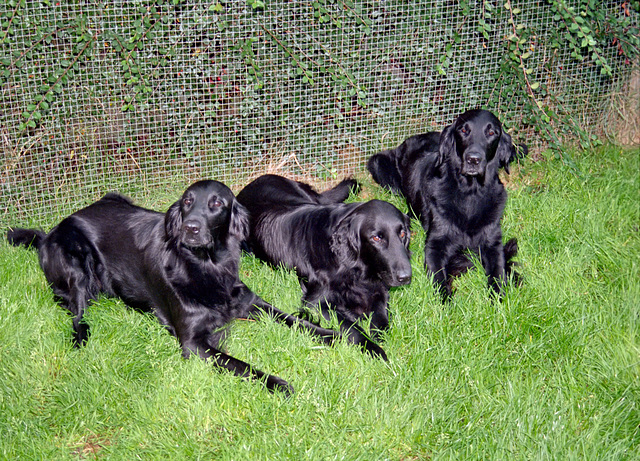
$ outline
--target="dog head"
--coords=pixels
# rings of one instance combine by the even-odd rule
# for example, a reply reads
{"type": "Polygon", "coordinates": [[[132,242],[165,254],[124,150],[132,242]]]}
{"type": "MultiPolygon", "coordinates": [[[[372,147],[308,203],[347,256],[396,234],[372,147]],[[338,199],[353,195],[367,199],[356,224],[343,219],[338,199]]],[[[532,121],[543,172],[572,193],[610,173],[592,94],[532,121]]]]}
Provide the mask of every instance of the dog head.
{"type": "Polygon", "coordinates": [[[448,161],[461,176],[483,180],[487,172],[487,168],[495,165],[495,170],[503,166],[508,173],[508,164],[516,154],[511,137],[503,130],[502,125],[498,118],[489,111],[474,109],[465,112],[458,117],[453,124],[447,127],[441,134],[440,149],[440,162],[448,161]]]}
{"type": "Polygon", "coordinates": [[[339,222],[332,236],[332,250],[339,258],[361,264],[367,277],[371,279],[379,279],[388,287],[405,285],[411,282],[412,273],[409,248],[410,238],[410,219],[390,203],[378,200],[372,200],[358,205],[339,222]]]}
{"type": "Polygon", "coordinates": [[[232,238],[239,242],[246,238],[248,234],[248,214],[244,207],[238,202],[230,189],[221,182],[210,180],[202,180],[193,184],[186,189],[181,198],[170,207],[165,217],[165,229],[168,237],[175,240],[180,244],[191,249],[201,249],[214,250],[219,244],[226,244],[228,239],[232,238]]]}

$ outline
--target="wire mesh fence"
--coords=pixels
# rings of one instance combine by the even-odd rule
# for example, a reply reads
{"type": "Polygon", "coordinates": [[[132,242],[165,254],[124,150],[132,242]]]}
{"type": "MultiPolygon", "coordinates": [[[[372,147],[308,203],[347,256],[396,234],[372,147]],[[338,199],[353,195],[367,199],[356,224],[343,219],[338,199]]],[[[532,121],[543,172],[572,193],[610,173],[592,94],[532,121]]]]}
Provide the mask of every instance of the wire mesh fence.
{"type": "Polygon", "coordinates": [[[196,178],[217,178],[236,190],[259,173],[274,172],[319,183],[362,172],[368,155],[400,143],[407,135],[441,129],[465,109],[484,106],[498,113],[516,140],[537,146],[531,125],[520,110],[527,92],[512,92],[504,79],[505,41],[514,28],[513,11],[518,8],[518,23],[526,24],[530,34],[520,45],[531,52],[531,78],[544,82],[562,105],[561,110],[587,130],[595,132],[608,96],[626,75],[616,67],[613,78],[602,76],[597,67],[547,43],[555,20],[544,2],[508,2],[509,12],[501,2],[469,1],[332,0],[309,2],[243,0],[217,1],[31,1],[9,0],[0,5],[0,142],[0,225],[33,223],[45,226],[113,189],[124,192],[143,204],[164,206],[196,178]]]}

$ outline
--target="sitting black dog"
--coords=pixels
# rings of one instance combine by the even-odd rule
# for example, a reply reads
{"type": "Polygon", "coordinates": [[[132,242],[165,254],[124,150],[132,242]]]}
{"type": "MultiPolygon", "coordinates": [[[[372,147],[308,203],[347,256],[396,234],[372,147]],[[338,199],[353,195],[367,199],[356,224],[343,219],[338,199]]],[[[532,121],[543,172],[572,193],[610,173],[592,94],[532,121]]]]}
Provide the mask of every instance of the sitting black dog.
{"type": "Polygon", "coordinates": [[[335,313],[343,331],[351,342],[361,345],[367,351],[386,359],[386,354],[377,344],[373,343],[356,323],[365,315],[371,315],[371,327],[374,335],[388,327],[388,288],[410,283],[412,274],[409,247],[410,235],[409,218],[392,205],[375,199],[364,203],[342,203],[353,189],[358,187],[354,180],[345,180],[332,189],[319,194],[306,184],[274,175],[263,175],[247,185],[237,196],[238,201],[248,209],[250,218],[249,247],[258,258],[274,265],[281,264],[296,271],[304,293],[303,299],[306,306],[319,307],[324,317],[329,319],[331,310],[335,313]]]}
{"type": "Polygon", "coordinates": [[[199,181],[190,186],[165,215],[133,205],[129,199],[112,193],[66,218],[47,234],[35,229],[13,229],[8,232],[8,241],[15,245],[31,246],[38,249],[41,267],[59,302],[73,314],[74,342],[77,347],[88,339],[88,325],[82,321],[85,307],[101,293],[121,298],[131,307],[155,314],[160,322],[180,341],[185,358],[193,353],[241,376],[264,380],[268,389],[290,393],[293,389],[285,380],[262,372],[241,361],[226,354],[219,349],[225,326],[235,318],[250,316],[265,312],[289,326],[298,325],[329,344],[340,335],[278,310],[252,292],[239,278],[238,272],[241,242],[248,236],[248,213],[224,184],[216,181],[199,181]]]}
{"type": "Polygon", "coordinates": [[[398,147],[375,154],[369,160],[367,166],[375,181],[393,191],[404,195],[410,208],[420,220],[427,234],[425,245],[425,266],[432,275],[445,300],[450,297],[452,278],[472,267],[467,250],[477,253],[487,274],[490,286],[501,295],[507,277],[511,273],[518,277],[514,271],[512,259],[517,254],[517,243],[514,238],[502,246],[501,220],[507,197],[507,193],[497,173],[502,166],[508,172],[509,164],[520,156],[526,155],[526,146],[521,146],[521,152],[513,145],[511,137],[504,131],[498,118],[487,110],[469,110],[461,115],[441,133],[431,132],[410,137],[398,147]]]}

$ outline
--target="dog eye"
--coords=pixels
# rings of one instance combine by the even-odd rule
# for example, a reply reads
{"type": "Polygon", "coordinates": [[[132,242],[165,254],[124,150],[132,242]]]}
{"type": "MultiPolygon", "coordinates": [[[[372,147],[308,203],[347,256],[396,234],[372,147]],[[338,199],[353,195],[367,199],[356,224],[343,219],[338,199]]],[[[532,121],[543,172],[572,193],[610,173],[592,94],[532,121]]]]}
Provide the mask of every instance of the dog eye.
{"type": "Polygon", "coordinates": [[[399,236],[401,239],[405,239],[406,235],[406,232],[403,230],[401,230],[399,236]]]}
{"type": "Polygon", "coordinates": [[[212,201],[210,206],[213,208],[216,208],[221,206],[224,204],[219,200],[216,199],[212,201]]]}
{"type": "Polygon", "coordinates": [[[371,236],[371,240],[377,243],[382,241],[383,240],[381,236],[376,234],[371,236]]]}
{"type": "Polygon", "coordinates": [[[183,199],[183,205],[188,207],[189,206],[193,203],[193,199],[189,197],[183,199]]]}

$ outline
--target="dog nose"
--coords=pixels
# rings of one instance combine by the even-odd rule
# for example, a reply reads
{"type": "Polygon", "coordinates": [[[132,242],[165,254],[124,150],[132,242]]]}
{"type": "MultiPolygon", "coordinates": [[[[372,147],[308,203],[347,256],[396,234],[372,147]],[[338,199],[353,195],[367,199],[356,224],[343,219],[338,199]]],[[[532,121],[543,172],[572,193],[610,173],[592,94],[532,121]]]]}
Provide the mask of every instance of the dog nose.
{"type": "Polygon", "coordinates": [[[410,283],[412,278],[412,274],[411,271],[407,271],[409,272],[401,272],[397,274],[397,279],[400,285],[406,285],[410,283]]]}
{"type": "Polygon", "coordinates": [[[471,153],[473,154],[468,154],[466,158],[466,162],[470,165],[476,166],[480,164],[481,158],[479,154],[475,154],[471,153]]]}
{"type": "Polygon", "coordinates": [[[184,223],[183,228],[186,232],[192,234],[196,235],[200,232],[200,228],[199,224],[192,222],[186,222],[188,223],[184,223]]]}

